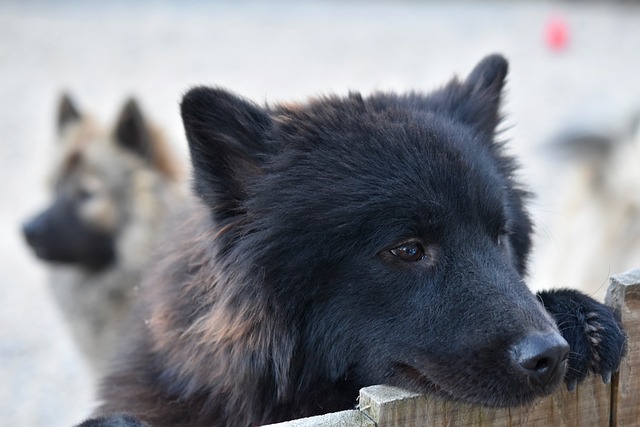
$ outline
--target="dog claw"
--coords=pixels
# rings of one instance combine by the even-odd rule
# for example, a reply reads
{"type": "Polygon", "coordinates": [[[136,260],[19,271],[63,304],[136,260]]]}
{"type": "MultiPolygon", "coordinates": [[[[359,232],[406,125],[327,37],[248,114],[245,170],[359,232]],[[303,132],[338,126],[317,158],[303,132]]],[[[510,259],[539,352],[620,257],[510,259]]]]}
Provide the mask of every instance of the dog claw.
{"type": "Polygon", "coordinates": [[[610,371],[605,371],[601,373],[602,380],[604,384],[610,384],[611,380],[612,372],[610,371]]]}
{"type": "Polygon", "coordinates": [[[577,380],[571,380],[571,381],[567,383],[567,390],[570,392],[572,392],[576,389],[577,385],[577,380]]]}

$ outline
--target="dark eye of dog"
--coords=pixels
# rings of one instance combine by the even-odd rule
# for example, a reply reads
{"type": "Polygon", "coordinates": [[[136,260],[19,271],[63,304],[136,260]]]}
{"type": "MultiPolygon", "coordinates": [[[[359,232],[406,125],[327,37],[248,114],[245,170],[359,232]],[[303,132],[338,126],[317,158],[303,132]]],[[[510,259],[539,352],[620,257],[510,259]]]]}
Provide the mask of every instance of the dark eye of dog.
{"type": "Polygon", "coordinates": [[[93,194],[89,190],[81,188],[81,189],[78,190],[77,198],[81,201],[87,200],[91,198],[93,194]]]}
{"type": "Polygon", "coordinates": [[[425,254],[424,249],[421,244],[413,242],[415,243],[406,243],[396,247],[390,250],[391,253],[398,258],[404,261],[411,262],[422,260],[425,258],[425,254]]]}

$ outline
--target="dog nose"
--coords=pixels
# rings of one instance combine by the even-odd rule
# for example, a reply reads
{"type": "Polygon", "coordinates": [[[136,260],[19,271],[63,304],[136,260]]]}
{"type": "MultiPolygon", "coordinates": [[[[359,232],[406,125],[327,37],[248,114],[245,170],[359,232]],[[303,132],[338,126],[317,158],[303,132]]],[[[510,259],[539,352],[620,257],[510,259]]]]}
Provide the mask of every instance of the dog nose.
{"type": "Polygon", "coordinates": [[[560,334],[556,333],[545,334],[537,333],[528,335],[511,348],[512,361],[517,369],[529,377],[532,383],[536,385],[544,386],[558,380],[563,371],[561,368],[563,362],[567,359],[569,352],[569,346],[567,342],[560,334]]]}
{"type": "Polygon", "coordinates": [[[39,232],[40,226],[40,222],[37,217],[35,219],[27,222],[23,224],[22,229],[23,234],[26,240],[29,244],[33,244],[39,232]]]}
{"type": "Polygon", "coordinates": [[[48,226],[48,215],[46,211],[37,215],[29,220],[23,224],[22,229],[23,234],[25,239],[30,246],[35,246],[39,245],[48,226]]]}

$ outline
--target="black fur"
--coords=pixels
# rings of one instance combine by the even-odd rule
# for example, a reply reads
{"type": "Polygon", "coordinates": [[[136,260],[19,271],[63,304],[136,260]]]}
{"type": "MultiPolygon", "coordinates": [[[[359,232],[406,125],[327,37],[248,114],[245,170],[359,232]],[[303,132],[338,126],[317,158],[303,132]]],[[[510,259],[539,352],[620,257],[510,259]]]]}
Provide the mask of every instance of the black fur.
{"type": "MultiPolygon", "coordinates": [[[[272,422],[353,407],[360,387],[383,383],[488,406],[522,405],[556,390],[566,371],[568,346],[552,318],[523,282],[531,241],[531,222],[524,208],[527,195],[514,178],[515,164],[495,137],[507,62],[496,54],[481,61],[465,81],[455,80],[432,94],[325,97],[303,104],[263,108],[220,89],[195,88],[183,98],[182,113],[194,168],[194,190],[201,199],[162,260],[147,279],[131,343],[124,351],[113,374],[106,379],[101,414],[129,412],[154,426],[245,426],[272,422]]],[[[610,309],[580,294],[541,294],[553,316],[584,311],[582,329],[568,330],[560,319],[560,328],[573,350],[588,338],[589,351],[570,359],[569,371],[602,373],[617,368],[624,350],[624,334],[610,309]]]]}

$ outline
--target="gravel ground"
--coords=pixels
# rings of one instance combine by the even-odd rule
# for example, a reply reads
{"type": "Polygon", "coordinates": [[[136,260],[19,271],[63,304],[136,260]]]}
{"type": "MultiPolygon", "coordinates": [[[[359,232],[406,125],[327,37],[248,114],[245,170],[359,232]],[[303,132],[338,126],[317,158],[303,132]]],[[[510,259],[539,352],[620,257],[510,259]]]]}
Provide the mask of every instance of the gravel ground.
{"type": "Polygon", "coordinates": [[[545,163],[537,148],[566,121],[587,106],[593,106],[611,116],[640,103],[640,8],[616,3],[472,2],[325,2],[301,1],[212,3],[201,1],[139,1],[132,8],[123,1],[98,4],[76,1],[47,2],[1,0],[0,9],[0,172],[3,183],[0,187],[0,302],[0,427],[69,426],[81,420],[93,406],[92,384],[49,296],[44,266],[35,261],[22,242],[18,225],[47,201],[44,184],[54,137],[54,108],[61,90],[69,90],[80,104],[104,121],[112,120],[126,95],[136,95],[149,115],[164,126],[174,143],[186,149],[178,113],[179,97],[193,84],[222,85],[260,102],[295,99],[326,92],[429,89],[457,74],[466,74],[485,53],[504,52],[511,64],[505,110],[511,147],[524,164],[523,178],[541,195],[531,208],[542,228],[554,208],[553,191],[558,169],[545,163]],[[563,17],[570,27],[570,43],[564,51],[552,51],[544,42],[545,26],[553,16],[563,17]]]}

